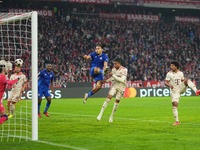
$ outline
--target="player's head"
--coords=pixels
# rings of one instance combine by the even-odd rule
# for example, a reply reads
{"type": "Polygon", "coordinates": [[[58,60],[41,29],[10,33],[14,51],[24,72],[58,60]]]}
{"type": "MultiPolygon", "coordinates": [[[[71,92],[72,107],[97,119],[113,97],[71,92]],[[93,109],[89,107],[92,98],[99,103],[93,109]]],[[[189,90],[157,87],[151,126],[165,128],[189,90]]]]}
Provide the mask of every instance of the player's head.
{"type": "Polygon", "coordinates": [[[47,72],[51,72],[52,68],[52,66],[53,65],[49,64],[47,66],[47,72]]]}
{"type": "Polygon", "coordinates": [[[179,62],[177,61],[171,61],[171,63],[170,67],[173,72],[175,72],[178,68],[179,70],[179,62]]]}
{"type": "Polygon", "coordinates": [[[4,64],[0,64],[0,73],[2,74],[6,74],[6,68],[4,64]]]}
{"type": "Polygon", "coordinates": [[[15,70],[14,70],[17,74],[20,73],[21,69],[19,66],[15,66],[15,70]]]}
{"type": "Polygon", "coordinates": [[[117,58],[112,62],[114,63],[114,67],[117,69],[119,69],[121,66],[121,62],[123,61],[119,58],[117,58]]]}
{"type": "Polygon", "coordinates": [[[96,47],[95,52],[98,54],[96,55],[101,55],[103,50],[106,45],[103,43],[99,43],[101,44],[97,44],[96,47]]]}

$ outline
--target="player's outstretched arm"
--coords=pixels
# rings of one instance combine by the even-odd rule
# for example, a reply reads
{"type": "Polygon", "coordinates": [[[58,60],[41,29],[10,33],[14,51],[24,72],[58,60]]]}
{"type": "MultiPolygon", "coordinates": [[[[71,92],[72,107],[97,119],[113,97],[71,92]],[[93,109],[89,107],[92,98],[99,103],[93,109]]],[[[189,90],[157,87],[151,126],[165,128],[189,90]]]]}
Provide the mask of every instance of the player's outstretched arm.
{"type": "Polygon", "coordinates": [[[18,78],[14,80],[6,80],[6,82],[5,83],[9,85],[13,85],[14,84],[18,81],[19,81],[19,78],[18,78]]]}
{"type": "Polygon", "coordinates": [[[116,81],[124,83],[126,80],[126,76],[117,77],[115,74],[112,76],[116,81]]]}
{"type": "Polygon", "coordinates": [[[91,56],[89,55],[84,55],[83,58],[87,60],[91,58],[91,56]]]}

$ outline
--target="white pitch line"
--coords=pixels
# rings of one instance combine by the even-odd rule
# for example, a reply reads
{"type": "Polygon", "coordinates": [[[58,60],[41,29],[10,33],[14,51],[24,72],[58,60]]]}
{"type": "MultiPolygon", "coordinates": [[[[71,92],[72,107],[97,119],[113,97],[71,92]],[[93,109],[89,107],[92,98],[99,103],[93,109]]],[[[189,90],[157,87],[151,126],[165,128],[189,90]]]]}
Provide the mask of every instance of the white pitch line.
{"type": "MultiPolygon", "coordinates": [[[[88,150],[90,149],[86,149],[72,146],[60,144],[50,142],[38,140],[39,141],[32,141],[33,142],[41,143],[50,145],[54,146],[67,148],[75,150],[88,150]]],[[[0,133],[0,135],[5,135],[11,137],[20,138],[25,139],[29,139],[31,142],[31,137],[30,139],[28,136],[28,138],[24,136],[17,136],[5,134],[0,133]]],[[[6,136],[5,138],[7,138],[6,136]]]]}
{"type": "MultiPolygon", "coordinates": [[[[115,117],[116,119],[131,120],[139,121],[150,122],[157,122],[166,123],[170,123],[170,124],[175,122],[162,121],[156,120],[144,120],[140,119],[128,118],[115,117]]],[[[74,114],[60,113],[50,112],[50,114],[62,115],[75,116],[80,116],[91,117],[95,117],[95,118],[98,116],[88,115],[74,114]]],[[[182,124],[191,125],[195,125],[199,126],[200,124],[190,123],[180,123],[182,124]]]]}

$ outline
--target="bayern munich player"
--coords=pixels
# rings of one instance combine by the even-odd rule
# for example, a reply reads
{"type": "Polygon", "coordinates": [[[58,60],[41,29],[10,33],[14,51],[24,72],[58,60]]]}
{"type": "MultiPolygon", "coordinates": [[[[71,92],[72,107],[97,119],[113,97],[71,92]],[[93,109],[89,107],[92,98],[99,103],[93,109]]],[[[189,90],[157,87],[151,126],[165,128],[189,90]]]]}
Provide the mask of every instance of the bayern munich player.
{"type": "Polygon", "coordinates": [[[100,113],[97,118],[97,120],[101,120],[102,115],[108,104],[114,95],[116,95],[116,98],[111,115],[109,119],[109,122],[113,122],[113,118],[114,114],[115,113],[117,109],[121,98],[124,98],[124,95],[126,86],[127,76],[128,70],[124,67],[121,65],[121,61],[122,62],[120,58],[116,58],[114,61],[114,69],[113,67],[112,72],[109,73],[111,77],[105,81],[103,81],[103,83],[113,81],[112,86],[110,90],[107,98],[103,105],[100,113]]]}
{"type": "Polygon", "coordinates": [[[170,69],[171,67],[171,71],[167,73],[165,81],[165,85],[171,88],[171,96],[173,108],[173,114],[176,122],[172,125],[180,125],[178,117],[178,113],[177,109],[181,94],[186,92],[187,87],[189,87],[195,92],[197,96],[200,94],[200,90],[197,90],[196,86],[188,79],[184,79],[184,74],[179,69],[179,63],[176,61],[172,61],[171,64],[170,69]]]}

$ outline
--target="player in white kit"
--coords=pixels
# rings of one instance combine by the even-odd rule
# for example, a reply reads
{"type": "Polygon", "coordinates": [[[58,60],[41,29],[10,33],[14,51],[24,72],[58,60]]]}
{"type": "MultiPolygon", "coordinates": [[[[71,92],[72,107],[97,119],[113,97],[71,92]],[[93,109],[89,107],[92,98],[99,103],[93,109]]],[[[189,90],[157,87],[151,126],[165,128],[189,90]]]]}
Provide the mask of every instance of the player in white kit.
{"type": "Polygon", "coordinates": [[[114,69],[113,67],[112,72],[109,73],[111,77],[105,81],[103,81],[103,83],[113,81],[112,84],[112,86],[110,90],[107,98],[103,105],[100,113],[97,118],[97,120],[101,120],[102,115],[108,104],[114,95],[116,95],[116,98],[112,112],[112,113],[109,119],[109,122],[113,122],[113,118],[114,114],[116,111],[121,98],[124,98],[125,88],[126,88],[127,74],[128,70],[125,67],[121,66],[121,59],[118,58],[114,60],[114,69]]]}
{"type": "Polygon", "coordinates": [[[176,61],[172,61],[171,64],[170,69],[171,67],[171,71],[167,73],[165,81],[165,85],[171,88],[171,96],[173,108],[173,114],[176,122],[172,125],[180,125],[178,118],[178,113],[177,109],[180,97],[180,95],[186,92],[187,87],[189,87],[195,92],[197,96],[200,94],[200,90],[197,90],[196,86],[188,79],[184,79],[184,74],[179,69],[179,63],[176,61]]]}
{"type": "Polygon", "coordinates": [[[8,108],[8,118],[12,118],[15,110],[15,104],[21,99],[21,95],[26,87],[27,85],[27,79],[25,75],[21,72],[21,67],[19,66],[15,66],[15,73],[11,75],[10,80],[14,80],[15,79],[20,78],[20,80],[12,86],[12,89],[10,95],[9,95],[7,104],[8,108]]]}

